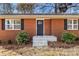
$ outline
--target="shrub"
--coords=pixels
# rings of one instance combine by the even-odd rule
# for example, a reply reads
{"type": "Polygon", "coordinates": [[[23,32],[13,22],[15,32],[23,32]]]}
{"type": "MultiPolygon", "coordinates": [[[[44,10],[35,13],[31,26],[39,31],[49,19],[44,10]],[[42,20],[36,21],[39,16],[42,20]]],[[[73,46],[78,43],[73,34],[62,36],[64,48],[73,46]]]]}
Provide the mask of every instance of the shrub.
{"type": "Polygon", "coordinates": [[[27,32],[22,32],[18,33],[18,35],[16,36],[16,40],[18,44],[26,44],[24,43],[28,42],[29,38],[29,36],[27,32]]]}
{"type": "Polygon", "coordinates": [[[77,38],[76,35],[72,34],[74,33],[64,32],[62,36],[62,40],[67,43],[73,43],[76,39],[77,38]]]}

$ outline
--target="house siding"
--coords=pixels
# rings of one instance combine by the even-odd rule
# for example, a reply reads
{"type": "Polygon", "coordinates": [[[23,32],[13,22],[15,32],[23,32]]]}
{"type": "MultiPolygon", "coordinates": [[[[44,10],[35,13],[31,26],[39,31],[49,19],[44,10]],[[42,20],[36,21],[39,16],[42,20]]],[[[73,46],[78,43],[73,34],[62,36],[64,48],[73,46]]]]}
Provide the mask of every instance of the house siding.
{"type": "Polygon", "coordinates": [[[57,36],[58,40],[62,39],[61,38],[61,36],[64,30],[64,19],[52,19],[51,22],[51,35],[53,35],[57,36]]]}
{"type": "Polygon", "coordinates": [[[28,32],[30,36],[30,38],[35,35],[36,35],[36,20],[34,19],[24,19],[24,30],[2,30],[2,19],[0,19],[0,40],[15,40],[16,36],[18,33],[18,32],[23,31],[28,32]]]}
{"type": "Polygon", "coordinates": [[[44,22],[44,29],[45,35],[51,35],[51,20],[49,19],[45,19],[44,22]]]}
{"type": "Polygon", "coordinates": [[[30,36],[31,39],[35,34],[36,36],[36,19],[25,19],[24,22],[24,31],[28,32],[30,36]]]}
{"type": "MultiPolygon", "coordinates": [[[[15,40],[16,36],[18,33],[18,32],[23,31],[28,32],[30,36],[31,39],[35,34],[36,36],[36,18],[25,18],[24,21],[24,30],[2,30],[2,19],[0,19],[0,40],[15,40]]],[[[78,36],[79,36],[79,30],[69,30],[71,31],[67,30],[64,30],[64,19],[44,19],[44,35],[52,35],[57,36],[58,40],[60,40],[63,32],[66,31],[74,33],[78,36]]]]}
{"type": "Polygon", "coordinates": [[[52,19],[51,22],[51,35],[53,35],[57,36],[58,40],[61,40],[62,33],[66,31],[66,32],[70,32],[76,34],[79,38],[79,30],[64,30],[64,19],[52,19]]]}

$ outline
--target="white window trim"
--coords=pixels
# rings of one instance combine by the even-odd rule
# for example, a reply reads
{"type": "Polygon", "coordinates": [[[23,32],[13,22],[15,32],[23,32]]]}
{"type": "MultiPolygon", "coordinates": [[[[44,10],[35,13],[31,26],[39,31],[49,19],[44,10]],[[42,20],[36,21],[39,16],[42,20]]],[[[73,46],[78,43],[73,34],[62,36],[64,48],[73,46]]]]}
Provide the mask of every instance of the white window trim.
{"type": "Polygon", "coordinates": [[[14,26],[15,25],[20,25],[21,26],[21,22],[20,24],[7,24],[6,21],[9,20],[11,22],[13,20],[19,20],[21,19],[5,19],[5,30],[21,30],[21,27],[19,29],[15,29],[14,26]],[[7,25],[11,25],[12,27],[12,29],[8,29],[7,26],[7,25]]]}
{"type": "Polygon", "coordinates": [[[79,30],[78,29],[78,22],[77,23],[77,24],[74,24],[74,20],[77,20],[77,22],[79,20],[77,19],[67,19],[67,30],[79,30]],[[68,20],[72,20],[72,24],[68,24],[68,20]],[[72,25],[72,29],[69,29],[68,26],[68,25],[72,25]],[[77,25],[77,29],[74,29],[74,25],[76,25],[77,25]]]}

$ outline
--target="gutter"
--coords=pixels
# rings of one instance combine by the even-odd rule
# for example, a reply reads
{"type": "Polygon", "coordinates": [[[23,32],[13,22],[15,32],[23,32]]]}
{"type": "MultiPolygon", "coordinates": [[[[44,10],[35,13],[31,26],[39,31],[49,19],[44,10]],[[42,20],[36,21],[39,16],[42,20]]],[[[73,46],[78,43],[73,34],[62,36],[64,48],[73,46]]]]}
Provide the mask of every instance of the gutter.
{"type": "Polygon", "coordinates": [[[79,15],[0,15],[0,18],[44,18],[51,19],[52,18],[54,19],[57,18],[55,19],[60,18],[79,18],[79,15]]]}

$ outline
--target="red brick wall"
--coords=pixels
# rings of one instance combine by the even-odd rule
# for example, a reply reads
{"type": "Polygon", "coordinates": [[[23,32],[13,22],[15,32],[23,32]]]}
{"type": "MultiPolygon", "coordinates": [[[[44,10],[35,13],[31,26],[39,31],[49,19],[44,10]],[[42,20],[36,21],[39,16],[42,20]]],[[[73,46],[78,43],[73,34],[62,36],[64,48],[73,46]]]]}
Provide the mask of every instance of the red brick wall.
{"type": "Polygon", "coordinates": [[[30,35],[31,38],[33,36],[36,35],[36,19],[25,19],[24,22],[24,31],[28,32],[30,35]]]}
{"type": "MultiPolygon", "coordinates": [[[[15,39],[18,32],[22,31],[23,30],[2,30],[2,22],[0,18],[0,40],[14,40],[15,39]]],[[[33,37],[31,36],[36,35],[36,20],[34,19],[24,19],[24,30],[23,31],[28,32],[30,35],[30,37],[33,37]]]]}
{"type": "MultiPolygon", "coordinates": [[[[64,19],[50,19],[52,20],[48,19],[45,19],[44,22],[44,27],[45,35],[54,35],[58,37],[58,40],[62,39],[61,38],[61,36],[64,31],[64,19]]],[[[2,30],[2,22],[0,19],[0,40],[14,40],[15,39],[18,32],[22,30],[2,30]]],[[[29,33],[31,38],[32,36],[36,35],[36,19],[32,19],[28,18],[29,19],[25,19],[24,22],[24,31],[29,33]]],[[[79,37],[79,30],[72,30],[68,32],[72,32],[78,35],[79,37]]],[[[68,30],[67,29],[67,31],[68,31],[68,30]]]]}
{"type": "Polygon", "coordinates": [[[68,31],[66,32],[71,32],[75,34],[79,37],[79,30],[69,30],[71,31],[67,30],[64,30],[64,19],[52,19],[51,22],[51,34],[57,36],[58,38],[58,40],[60,40],[63,32],[68,31]]]}
{"type": "Polygon", "coordinates": [[[49,19],[45,19],[44,22],[44,29],[45,35],[50,35],[51,33],[51,20],[49,19]]]}
{"type": "Polygon", "coordinates": [[[52,19],[51,22],[51,34],[57,36],[58,38],[59,40],[61,36],[63,31],[64,31],[64,20],[62,19],[52,19]]]}

